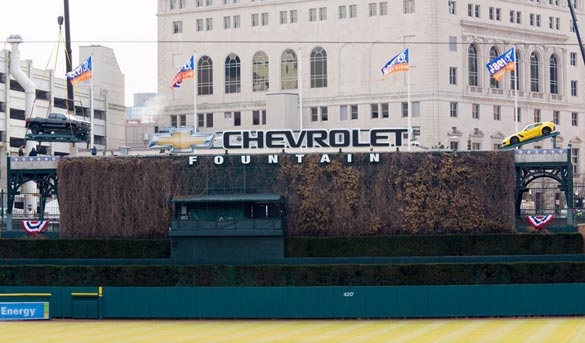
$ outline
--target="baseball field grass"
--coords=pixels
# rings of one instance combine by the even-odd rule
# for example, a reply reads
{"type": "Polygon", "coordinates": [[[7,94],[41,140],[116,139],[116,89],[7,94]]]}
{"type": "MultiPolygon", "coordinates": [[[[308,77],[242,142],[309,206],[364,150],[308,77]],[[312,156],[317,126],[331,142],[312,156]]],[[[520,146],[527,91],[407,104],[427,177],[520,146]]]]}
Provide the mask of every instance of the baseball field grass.
{"type": "Polygon", "coordinates": [[[225,342],[259,343],[264,342],[412,342],[471,342],[475,343],[486,342],[549,342],[553,343],[570,342],[585,342],[585,317],[561,317],[559,318],[506,318],[484,319],[431,319],[409,320],[98,320],[5,321],[0,323],[0,342],[37,343],[87,343],[94,342],[119,343],[134,342],[138,343],[225,342]]]}

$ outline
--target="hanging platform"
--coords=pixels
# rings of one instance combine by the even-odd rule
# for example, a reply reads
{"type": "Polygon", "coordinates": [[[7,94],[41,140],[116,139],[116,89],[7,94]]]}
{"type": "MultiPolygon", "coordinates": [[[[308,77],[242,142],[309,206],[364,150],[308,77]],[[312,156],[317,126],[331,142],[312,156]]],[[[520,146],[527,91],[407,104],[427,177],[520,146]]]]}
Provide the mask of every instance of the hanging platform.
{"type": "Polygon", "coordinates": [[[36,134],[28,133],[25,137],[26,140],[41,142],[70,142],[74,143],[81,142],[89,142],[89,136],[78,136],[66,134],[52,134],[48,133],[40,134],[36,134]]]}

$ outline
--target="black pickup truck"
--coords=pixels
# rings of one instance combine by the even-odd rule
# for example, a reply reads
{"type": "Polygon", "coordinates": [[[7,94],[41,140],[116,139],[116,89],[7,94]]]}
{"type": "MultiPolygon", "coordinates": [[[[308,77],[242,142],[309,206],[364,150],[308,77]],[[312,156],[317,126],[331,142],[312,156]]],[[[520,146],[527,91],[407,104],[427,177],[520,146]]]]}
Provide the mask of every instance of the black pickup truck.
{"type": "Polygon", "coordinates": [[[49,113],[47,118],[30,118],[25,120],[25,126],[34,134],[49,133],[73,135],[77,137],[84,137],[88,135],[90,131],[90,124],[87,122],[78,120],[71,116],[61,113],[49,113]]]}

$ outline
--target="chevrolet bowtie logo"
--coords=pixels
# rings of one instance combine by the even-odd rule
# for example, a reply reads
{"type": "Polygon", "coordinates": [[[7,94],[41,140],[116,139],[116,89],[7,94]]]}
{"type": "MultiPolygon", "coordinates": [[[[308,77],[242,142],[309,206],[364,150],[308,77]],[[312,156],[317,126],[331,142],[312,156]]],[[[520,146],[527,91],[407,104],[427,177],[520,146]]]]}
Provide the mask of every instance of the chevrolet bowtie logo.
{"type": "Polygon", "coordinates": [[[171,129],[169,133],[161,133],[155,134],[149,143],[148,147],[152,149],[168,149],[170,153],[188,153],[193,152],[193,149],[200,148],[209,148],[215,136],[215,133],[193,133],[193,130],[189,128],[182,128],[178,129],[171,129]]]}

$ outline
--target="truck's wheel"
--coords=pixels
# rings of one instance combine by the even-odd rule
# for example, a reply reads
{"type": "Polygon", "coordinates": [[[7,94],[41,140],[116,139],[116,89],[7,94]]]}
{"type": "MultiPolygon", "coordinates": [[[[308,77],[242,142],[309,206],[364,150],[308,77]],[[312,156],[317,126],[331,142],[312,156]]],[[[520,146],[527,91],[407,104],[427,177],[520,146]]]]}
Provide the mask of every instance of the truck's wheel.
{"type": "Polygon", "coordinates": [[[38,125],[34,125],[30,127],[31,132],[34,134],[38,134],[40,131],[40,127],[38,125]]]}

